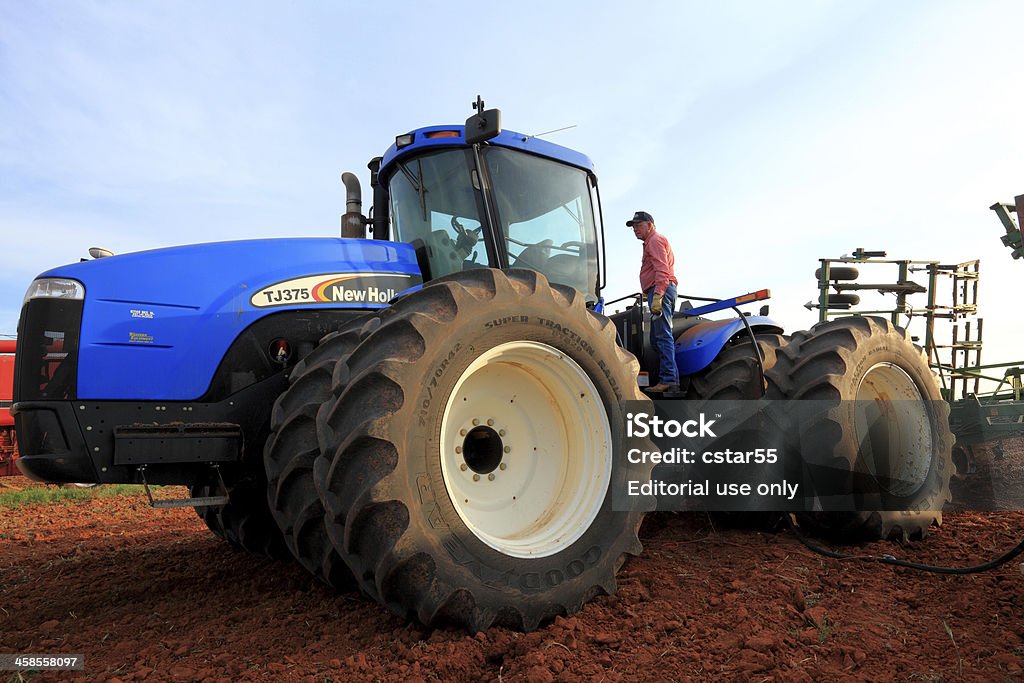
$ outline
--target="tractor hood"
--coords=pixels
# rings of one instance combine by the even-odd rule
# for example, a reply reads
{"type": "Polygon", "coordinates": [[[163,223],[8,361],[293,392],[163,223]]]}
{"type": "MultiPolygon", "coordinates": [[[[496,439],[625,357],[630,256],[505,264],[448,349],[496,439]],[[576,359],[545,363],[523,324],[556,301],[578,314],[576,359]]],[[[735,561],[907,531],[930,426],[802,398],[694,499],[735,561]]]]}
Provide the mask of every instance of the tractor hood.
{"type": "Polygon", "coordinates": [[[240,333],[261,318],[285,311],[379,308],[403,291],[422,282],[412,246],[381,241],[332,238],[291,238],[200,244],[118,255],[59,267],[41,274],[39,278],[73,278],[85,288],[79,339],[78,398],[192,399],[203,394],[223,356],[240,333]]]}

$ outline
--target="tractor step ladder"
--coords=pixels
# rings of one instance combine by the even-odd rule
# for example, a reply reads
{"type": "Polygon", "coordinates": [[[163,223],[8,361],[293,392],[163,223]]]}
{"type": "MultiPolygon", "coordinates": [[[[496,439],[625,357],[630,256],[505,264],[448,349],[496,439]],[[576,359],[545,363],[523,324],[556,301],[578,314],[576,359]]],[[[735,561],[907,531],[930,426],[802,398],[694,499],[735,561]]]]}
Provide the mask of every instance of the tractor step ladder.
{"type": "Polygon", "coordinates": [[[218,465],[212,464],[211,466],[216,473],[220,491],[224,491],[224,495],[185,498],[181,499],[154,499],[145,476],[145,465],[141,465],[137,468],[150,504],[152,508],[162,508],[205,507],[225,505],[229,502],[229,496],[218,465]]]}

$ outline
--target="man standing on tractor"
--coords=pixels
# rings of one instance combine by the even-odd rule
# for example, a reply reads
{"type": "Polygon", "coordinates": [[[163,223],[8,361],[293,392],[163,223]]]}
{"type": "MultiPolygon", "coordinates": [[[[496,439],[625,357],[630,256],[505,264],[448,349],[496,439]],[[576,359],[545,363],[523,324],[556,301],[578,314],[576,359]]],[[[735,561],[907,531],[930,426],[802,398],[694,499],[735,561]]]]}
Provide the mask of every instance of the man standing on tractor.
{"type": "Polygon", "coordinates": [[[643,241],[643,257],[639,276],[642,291],[646,297],[651,313],[650,341],[659,356],[659,383],[646,389],[648,393],[661,393],[677,391],[679,383],[678,373],[675,360],[672,324],[676,294],[677,280],[674,273],[674,254],[666,237],[656,231],[652,216],[644,211],[637,211],[625,225],[632,228],[637,239],[643,241]]]}

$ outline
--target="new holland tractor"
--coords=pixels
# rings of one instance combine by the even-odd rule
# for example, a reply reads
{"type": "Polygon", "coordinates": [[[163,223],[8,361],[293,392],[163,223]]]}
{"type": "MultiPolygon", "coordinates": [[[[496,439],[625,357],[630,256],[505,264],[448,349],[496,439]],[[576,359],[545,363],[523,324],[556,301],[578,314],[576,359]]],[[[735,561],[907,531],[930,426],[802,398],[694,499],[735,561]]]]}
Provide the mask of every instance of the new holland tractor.
{"type": "MultiPolygon", "coordinates": [[[[215,534],[250,551],[293,558],[330,585],[360,589],[397,614],[430,624],[455,622],[475,631],[497,624],[527,630],[615,589],[615,573],[628,555],[639,554],[642,511],[617,511],[610,498],[623,470],[613,467],[613,447],[624,428],[623,401],[647,401],[636,381],[642,364],[654,366],[639,305],[609,318],[602,313],[605,257],[597,179],[587,156],[543,140],[501,129],[498,110],[485,110],[480,99],[465,125],[431,126],[400,136],[384,155],[369,162],[372,211],[363,217],[358,179],[345,173],[347,207],[340,238],[273,239],[201,244],[96,258],[43,272],[28,288],[20,318],[14,407],[23,473],[44,481],[188,485],[191,498],[155,505],[191,505],[215,534]]],[[[693,310],[677,319],[677,350],[687,399],[928,398],[937,390],[921,355],[898,329],[872,318],[831,322],[786,339],[778,325],[762,315],[710,322],[693,310]]],[[[825,525],[871,529],[876,535],[921,534],[937,518],[948,489],[949,447],[945,417],[923,413],[925,440],[909,463],[916,484],[888,508],[913,511],[816,516],[825,525]]],[[[842,415],[824,411],[813,426],[830,434],[839,479],[854,477],[857,435],[842,415]]]]}

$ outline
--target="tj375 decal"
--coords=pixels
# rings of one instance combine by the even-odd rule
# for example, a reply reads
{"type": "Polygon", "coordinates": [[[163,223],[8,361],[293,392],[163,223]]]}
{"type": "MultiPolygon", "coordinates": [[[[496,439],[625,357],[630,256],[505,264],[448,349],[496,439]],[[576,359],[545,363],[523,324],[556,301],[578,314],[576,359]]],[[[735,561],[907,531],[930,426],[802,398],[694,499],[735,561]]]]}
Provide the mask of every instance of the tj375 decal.
{"type": "Polygon", "coordinates": [[[301,277],[280,282],[263,288],[252,295],[250,303],[257,308],[302,304],[386,304],[401,292],[422,282],[420,275],[368,273],[334,273],[301,277]]]}

